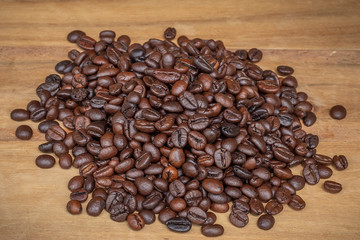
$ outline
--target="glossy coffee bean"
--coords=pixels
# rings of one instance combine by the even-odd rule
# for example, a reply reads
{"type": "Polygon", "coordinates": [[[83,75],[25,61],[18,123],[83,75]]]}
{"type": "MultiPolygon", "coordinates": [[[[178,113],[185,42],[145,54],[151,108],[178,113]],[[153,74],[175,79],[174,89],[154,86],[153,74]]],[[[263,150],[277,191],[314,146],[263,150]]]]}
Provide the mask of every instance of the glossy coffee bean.
{"type": "Polygon", "coordinates": [[[328,192],[333,193],[338,193],[342,190],[342,186],[341,184],[334,181],[325,181],[323,187],[324,185],[324,189],[328,192]]]}
{"type": "Polygon", "coordinates": [[[74,215],[80,214],[82,211],[82,206],[80,202],[76,200],[70,200],[67,204],[67,206],[66,207],[68,212],[74,215]]]}
{"type": "Polygon", "coordinates": [[[187,232],[191,230],[192,224],[187,218],[183,217],[174,217],[176,218],[169,219],[166,223],[167,227],[171,230],[175,232],[187,232]]]}
{"type": "Polygon", "coordinates": [[[10,116],[12,120],[17,121],[24,121],[29,119],[30,117],[30,112],[24,109],[15,109],[11,112],[10,116]]]}
{"type": "Polygon", "coordinates": [[[140,230],[145,226],[145,222],[142,216],[136,213],[135,214],[131,214],[127,217],[127,221],[129,226],[132,230],[136,230],[136,231],[140,230]]]}
{"type": "Polygon", "coordinates": [[[44,169],[48,168],[52,168],[55,164],[55,158],[50,155],[43,154],[38,156],[35,161],[36,165],[40,168],[44,168],[44,169]]]}
{"type": "Polygon", "coordinates": [[[348,167],[348,163],[347,158],[343,155],[335,155],[332,160],[333,165],[334,165],[337,170],[343,170],[347,168],[348,167]]]}

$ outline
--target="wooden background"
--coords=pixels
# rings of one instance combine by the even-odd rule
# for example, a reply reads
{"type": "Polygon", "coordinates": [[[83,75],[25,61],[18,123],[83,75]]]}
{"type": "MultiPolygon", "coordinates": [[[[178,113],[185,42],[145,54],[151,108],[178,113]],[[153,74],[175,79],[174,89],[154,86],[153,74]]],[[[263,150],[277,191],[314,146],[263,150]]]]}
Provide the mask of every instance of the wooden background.
{"type": "Polygon", "coordinates": [[[43,136],[36,130],[36,124],[26,121],[35,131],[32,141],[20,141],[15,138],[14,132],[19,123],[10,120],[9,113],[13,108],[24,108],[29,101],[36,98],[35,88],[48,74],[53,73],[55,64],[67,56],[67,52],[75,46],[66,41],[66,33],[78,28],[96,38],[101,30],[112,29],[118,34],[128,34],[135,42],[143,42],[152,37],[161,38],[163,31],[169,26],[175,26],[179,34],[191,37],[222,39],[227,47],[232,49],[257,47],[264,51],[264,59],[259,65],[264,69],[274,69],[281,64],[287,64],[294,67],[300,90],[308,93],[317,113],[318,121],[308,131],[319,135],[321,142],[317,152],[330,155],[345,154],[349,161],[349,168],[342,172],[335,171],[332,179],[343,183],[343,191],[336,195],[327,193],[321,189],[323,184],[308,186],[298,193],[306,200],[307,206],[303,211],[297,212],[287,207],[277,216],[274,228],[266,232],[256,228],[256,217],[250,217],[250,223],[243,229],[234,228],[228,221],[228,214],[218,214],[218,222],[225,226],[224,239],[360,239],[360,122],[360,65],[360,0],[318,1],[270,1],[266,0],[234,1],[138,1],[134,0],[112,1],[44,1],[0,1],[0,220],[0,239],[185,239],[205,239],[200,233],[200,227],[196,226],[187,234],[172,233],[158,222],[147,226],[140,232],[131,231],[125,223],[117,223],[110,220],[106,212],[95,218],[84,213],[79,216],[73,216],[67,213],[65,208],[68,198],[67,181],[78,172],[74,169],[64,171],[57,165],[48,171],[35,167],[34,160],[38,154],[37,145],[43,142],[43,136]],[[342,103],[348,110],[348,117],[341,121],[332,120],[328,114],[329,107],[342,103]]]}

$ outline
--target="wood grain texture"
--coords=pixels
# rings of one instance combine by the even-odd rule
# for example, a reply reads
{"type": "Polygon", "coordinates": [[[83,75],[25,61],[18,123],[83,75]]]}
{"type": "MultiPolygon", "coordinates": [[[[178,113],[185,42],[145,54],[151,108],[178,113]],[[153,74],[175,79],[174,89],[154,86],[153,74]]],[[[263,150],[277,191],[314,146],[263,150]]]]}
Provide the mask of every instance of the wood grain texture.
{"type": "MultiPolygon", "coordinates": [[[[43,170],[35,167],[34,160],[39,153],[37,146],[44,141],[35,123],[27,122],[34,130],[33,141],[20,141],[15,138],[14,132],[19,123],[10,120],[9,113],[13,108],[24,108],[29,101],[36,98],[35,89],[47,75],[54,72],[54,65],[59,61],[66,58],[68,51],[76,46],[66,42],[66,35],[71,30],[80,29],[96,38],[101,30],[111,29],[119,34],[129,34],[134,42],[143,42],[152,37],[161,38],[163,30],[169,26],[175,26],[180,36],[222,39],[227,47],[233,49],[258,47],[264,51],[264,59],[258,64],[264,69],[274,69],[281,64],[293,65],[299,84],[299,90],[307,92],[314,106],[319,121],[306,131],[319,135],[321,142],[317,152],[329,155],[344,154],[349,158],[349,168],[344,172],[335,171],[332,179],[343,183],[343,191],[338,194],[329,194],[322,190],[322,184],[307,187],[299,192],[308,205],[303,211],[297,212],[287,207],[276,218],[275,228],[266,232],[256,228],[256,217],[250,216],[250,223],[243,229],[234,228],[228,221],[228,214],[218,214],[218,222],[225,226],[224,239],[360,239],[360,188],[360,122],[360,62],[360,2],[356,0],[314,1],[235,1],[152,1],[125,0],[121,1],[0,1],[0,154],[0,239],[150,239],[207,239],[200,234],[200,226],[195,226],[188,234],[178,234],[168,231],[166,227],[158,222],[148,226],[141,232],[130,231],[126,223],[118,223],[111,221],[105,211],[98,217],[91,217],[84,213],[79,216],[72,216],[66,212],[65,206],[69,196],[67,181],[77,173],[77,169],[63,170],[57,165],[53,169],[43,170]],[[348,110],[347,118],[340,121],[332,120],[327,113],[334,104],[343,104],[348,110]]],[[[300,169],[296,168],[293,172],[298,173],[300,169]]]]}

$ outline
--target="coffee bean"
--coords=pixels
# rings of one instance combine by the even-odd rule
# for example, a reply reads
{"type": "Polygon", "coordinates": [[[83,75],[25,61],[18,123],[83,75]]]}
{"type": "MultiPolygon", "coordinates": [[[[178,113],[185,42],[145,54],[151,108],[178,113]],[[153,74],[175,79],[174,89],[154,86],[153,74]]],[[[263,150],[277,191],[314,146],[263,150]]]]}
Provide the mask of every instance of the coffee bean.
{"type": "Polygon", "coordinates": [[[316,121],[317,119],[316,115],[312,112],[308,112],[304,118],[303,117],[303,122],[305,126],[309,127],[313,125],[316,121]]]}
{"type": "Polygon", "coordinates": [[[336,105],[331,108],[329,113],[332,118],[335,119],[340,120],[345,118],[347,113],[346,108],[341,105],[336,105]]]}
{"type": "Polygon", "coordinates": [[[294,70],[294,69],[288,66],[278,66],[277,69],[278,73],[283,76],[285,76],[293,74],[294,70]]]}
{"type": "Polygon", "coordinates": [[[215,224],[211,225],[203,225],[201,228],[201,232],[204,236],[211,237],[217,237],[223,235],[224,231],[224,229],[222,225],[218,224],[215,224]]]}
{"type": "Polygon", "coordinates": [[[12,120],[17,121],[24,121],[29,119],[30,117],[30,112],[24,109],[15,109],[11,112],[10,116],[12,120]]]}
{"type": "Polygon", "coordinates": [[[324,166],[318,166],[319,177],[322,179],[326,179],[331,177],[332,176],[333,172],[331,169],[331,168],[324,166]]]}
{"type": "Polygon", "coordinates": [[[347,168],[348,167],[348,163],[347,158],[343,155],[335,155],[332,160],[333,164],[337,170],[343,170],[347,168]]]}
{"type": "Polygon", "coordinates": [[[128,224],[130,228],[137,231],[142,229],[145,226],[145,222],[142,216],[138,214],[134,213],[136,214],[130,214],[127,218],[128,224]]]}
{"type": "Polygon", "coordinates": [[[293,195],[291,200],[288,204],[292,209],[297,210],[301,210],[306,206],[305,202],[301,197],[297,195],[293,195]]]}
{"type": "Polygon", "coordinates": [[[171,27],[167,28],[164,32],[164,38],[168,40],[173,40],[175,38],[176,34],[176,29],[171,27]]]}
{"type": "Polygon", "coordinates": [[[143,217],[145,224],[151,224],[155,222],[156,218],[155,213],[154,215],[153,211],[144,209],[139,212],[139,215],[143,217]]]}
{"type": "Polygon", "coordinates": [[[230,214],[229,217],[230,222],[235,226],[241,228],[246,226],[247,225],[249,220],[247,215],[242,211],[237,209],[233,209],[230,214]]]}
{"type": "Polygon", "coordinates": [[[187,218],[183,217],[177,217],[170,219],[167,221],[166,222],[167,227],[171,230],[175,232],[187,232],[191,230],[192,224],[187,218]]]}
{"type": "Polygon", "coordinates": [[[342,185],[339,183],[332,181],[325,181],[323,187],[324,185],[324,189],[328,192],[333,193],[339,193],[342,189],[342,185]]]}
{"type": "Polygon", "coordinates": [[[80,214],[82,211],[82,207],[80,202],[76,200],[71,200],[67,203],[67,207],[66,207],[68,212],[74,215],[80,214]]]}
{"type": "Polygon", "coordinates": [[[66,136],[66,132],[58,125],[53,125],[47,130],[46,134],[53,140],[58,141],[64,140],[65,136],[66,136]]]}
{"type": "Polygon", "coordinates": [[[52,168],[55,164],[55,158],[50,155],[43,154],[38,156],[35,161],[36,165],[40,168],[44,168],[44,169],[48,168],[52,168]]]}
{"type": "Polygon", "coordinates": [[[75,30],[71,32],[70,32],[67,37],[67,40],[72,43],[75,43],[79,37],[84,36],[85,34],[83,31],[79,30],[75,30]]]}
{"type": "Polygon", "coordinates": [[[88,202],[86,210],[89,215],[92,216],[96,216],[100,215],[102,211],[105,207],[105,200],[103,198],[99,197],[94,197],[88,202]]]}
{"type": "Polygon", "coordinates": [[[33,135],[33,131],[32,131],[31,127],[30,127],[27,125],[21,125],[16,129],[15,133],[16,137],[22,140],[27,140],[31,139],[32,135],[33,135]]]}
{"type": "Polygon", "coordinates": [[[306,165],[303,170],[303,174],[305,179],[308,184],[313,185],[319,182],[320,178],[318,170],[316,165],[312,164],[308,164],[310,165],[306,165]]]}
{"type": "Polygon", "coordinates": [[[206,221],[207,217],[206,213],[200,208],[198,207],[190,207],[188,211],[188,213],[187,217],[192,223],[201,225],[202,224],[206,221]]]}
{"type": "Polygon", "coordinates": [[[265,214],[263,215],[258,218],[257,225],[260,229],[264,230],[268,230],[272,228],[274,226],[275,220],[273,216],[268,214],[265,214]]]}
{"type": "Polygon", "coordinates": [[[275,215],[280,213],[283,209],[283,205],[280,203],[274,200],[272,200],[268,202],[265,207],[265,210],[267,214],[275,215]]]}
{"type": "Polygon", "coordinates": [[[249,50],[248,53],[248,59],[252,62],[258,62],[262,59],[262,55],[263,55],[261,51],[259,49],[253,48],[249,50]]]}

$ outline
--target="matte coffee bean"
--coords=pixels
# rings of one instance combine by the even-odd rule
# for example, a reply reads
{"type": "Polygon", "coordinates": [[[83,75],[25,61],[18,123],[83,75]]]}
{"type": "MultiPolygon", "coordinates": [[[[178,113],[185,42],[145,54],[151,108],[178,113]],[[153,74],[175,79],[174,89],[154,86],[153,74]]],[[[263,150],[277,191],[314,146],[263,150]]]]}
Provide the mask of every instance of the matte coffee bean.
{"type": "Polygon", "coordinates": [[[48,168],[52,168],[55,164],[55,158],[50,155],[43,154],[38,156],[35,161],[36,165],[40,168],[44,168],[44,169],[48,168]]]}
{"type": "Polygon", "coordinates": [[[171,230],[175,232],[187,232],[191,230],[192,224],[187,218],[183,217],[174,217],[176,218],[169,219],[166,223],[167,227],[171,230]]]}
{"type": "Polygon", "coordinates": [[[139,212],[139,215],[143,217],[145,224],[151,224],[155,222],[156,218],[155,213],[154,215],[153,211],[144,209],[139,212]]]}
{"type": "Polygon", "coordinates": [[[215,224],[211,225],[203,225],[201,228],[201,232],[204,236],[211,237],[217,237],[223,235],[224,231],[224,229],[222,225],[218,224],[215,224]]]}
{"type": "Polygon", "coordinates": [[[329,113],[332,118],[335,119],[340,120],[345,118],[347,113],[346,108],[341,105],[336,105],[331,108],[329,113]]]}
{"type": "Polygon", "coordinates": [[[30,117],[30,112],[24,109],[15,109],[11,112],[10,116],[12,120],[17,121],[24,121],[29,119],[30,117]]]}
{"type": "Polygon", "coordinates": [[[27,140],[31,139],[32,135],[33,135],[33,131],[32,131],[31,127],[30,127],[27,125],[21,125],[16,129],[15,134],[17,138],[23,140],[27,140]]]}
{"type": "Polygon", "coordinates": [[[265,214],[263,215],[258,218],[257,225],[260,229],[264,230],[268,230],[272,228],[274,226],[275,220],[273,216],[268,214],[265,214]]]}
{"type": "Polygon", "coordinates": [[[67,204],[67,206],[66,207],[68,212],[74,215],[80,214],[82,211],[82,206],[80,202],[76,200],[70,200],[67,204]]]}
{"type": "Polygon", "coordinates": [[[342,185],[339,183],[332,181],[325,181],[323,187],[324,185],[324,189],[328,192],[333,193],[339,193],[342,189],[342,185]]]}

